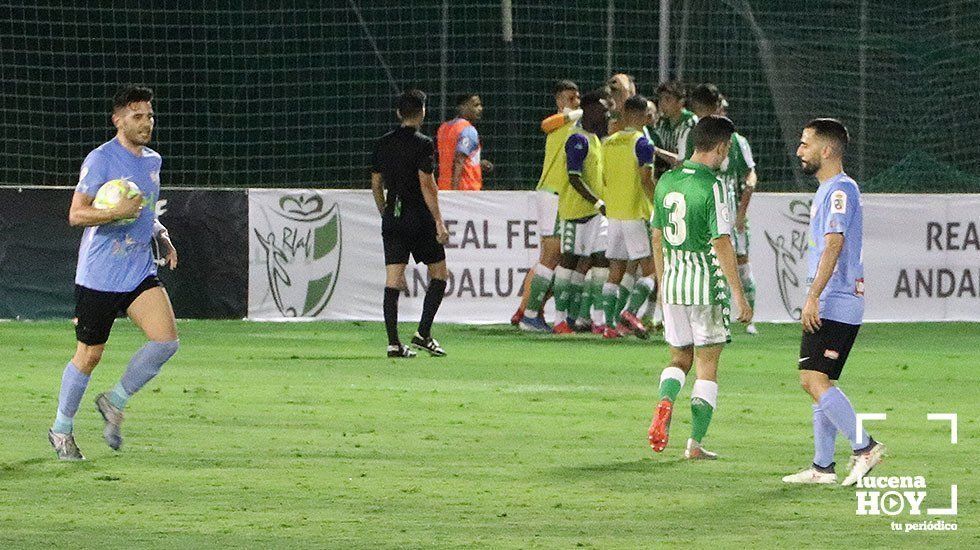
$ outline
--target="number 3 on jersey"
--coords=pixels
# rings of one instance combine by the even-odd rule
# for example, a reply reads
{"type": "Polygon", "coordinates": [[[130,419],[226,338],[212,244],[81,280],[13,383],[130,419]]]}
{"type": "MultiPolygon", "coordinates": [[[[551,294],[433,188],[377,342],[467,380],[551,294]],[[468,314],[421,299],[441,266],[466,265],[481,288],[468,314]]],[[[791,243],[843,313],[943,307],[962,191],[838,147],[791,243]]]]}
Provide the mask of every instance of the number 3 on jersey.
{"type": "Polygon", "coordinates": [[[686,210],[686,204],[685,197],[682,193],[676,192],[670,192],[664,197],[663,206],[669,210],[668,219],[668,225],[665,226],[664,231],[665,237],[670,244],[674,246],[679,246],[685,241],[687,234],[687,229],[685,220],[686,210]]]}

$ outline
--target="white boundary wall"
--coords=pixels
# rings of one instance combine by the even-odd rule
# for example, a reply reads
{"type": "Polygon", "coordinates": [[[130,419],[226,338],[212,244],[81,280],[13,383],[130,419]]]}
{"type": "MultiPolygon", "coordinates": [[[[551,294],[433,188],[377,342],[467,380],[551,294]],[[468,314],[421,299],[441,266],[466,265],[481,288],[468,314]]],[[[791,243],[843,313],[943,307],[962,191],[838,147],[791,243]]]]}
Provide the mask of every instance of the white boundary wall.
{"type": "MultiPolygon", "coordinates": [[[[249,191],[249,319],[283,319],[381,320],[384,270],[379,218],[370,191],[334,190],[254,189],[249,191]]],[[[865,279],[868,321],[980,321],[980,195],[936,195],[872,194],[863,196],[865,279]]],[[[533,192],[502,191],[498,192],[440,192],[441,209],[452,234],[446,256],[452,277],[437,321],[465,323],[505,323],[520,300],[517,295],[526,271],[537,260],[537,227],[533,192]]],[[[750,207],[751,259],[757,284],[756,321],[790,321],[798,319],[806,288],[806,232],[812,194],[756,193],[750,207]]],[[[410,266],[407,273],[408,295],[400,300],[400,320],[418,319],[425,287],[425,266],[410,266]]]]}

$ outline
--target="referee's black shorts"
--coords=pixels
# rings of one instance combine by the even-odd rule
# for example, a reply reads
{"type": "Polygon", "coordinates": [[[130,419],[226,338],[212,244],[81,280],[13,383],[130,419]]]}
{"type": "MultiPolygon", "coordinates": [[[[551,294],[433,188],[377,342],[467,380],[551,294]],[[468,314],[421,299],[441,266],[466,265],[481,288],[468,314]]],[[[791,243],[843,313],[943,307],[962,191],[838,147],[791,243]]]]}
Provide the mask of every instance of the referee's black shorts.
{"type": "Polygon", "coordinates": [[[799,369],[816,371],[824,373],[832,380],[838,380],[840,376],[861,325],[854,325],[826,319],[821,319],[821,326],[815,333],[804,331],[802,336],[799,360],[799,369]]]}
{"type": "Polygon", "coordinates": [[[155,275],[151,275],[143,280],[132,292],[110,292],[94,290],[80,285],[75,286],[76,305],[75,310],[75,328],[77,340],[87,345],[100,345],[106,343],[115,319],[126,311],[139,295],[149,289],[163,285],[155,275]]]}
{"type": "Polygon", "coordinates": [[[382,217],[382,232],[385,260],[385,265],[398,264],[407,264],[410,256],[418,263],[429,265],[445,260],[445,249],[436,239],[435,222],[430,218],[403,215],[400,219],[387,214],[382,217]]]}

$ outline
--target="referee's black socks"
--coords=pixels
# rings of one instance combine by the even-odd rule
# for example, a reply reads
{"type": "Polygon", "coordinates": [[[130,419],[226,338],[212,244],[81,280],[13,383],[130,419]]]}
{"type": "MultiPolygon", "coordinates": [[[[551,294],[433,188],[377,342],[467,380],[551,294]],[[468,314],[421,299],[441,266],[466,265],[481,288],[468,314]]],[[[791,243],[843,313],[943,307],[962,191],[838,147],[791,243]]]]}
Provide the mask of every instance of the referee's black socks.
{"type": "Polygon", "coordinates": [[[425,338],[431,337],[431,329],[434,318],[442,302],[447,284],[446,280],[433,278],[431,279],[424,298],[422,315],[419,323],[418,330],[419,335],[425,338]]]}
{"type": "Polygon", "coordinates": [[[389,346],[395,346],[400,345],[397,326],[398,316],[398,299],[400,292],[398,288],[384,287],[383,311],[384,319],[387,333],[389,346]]]}

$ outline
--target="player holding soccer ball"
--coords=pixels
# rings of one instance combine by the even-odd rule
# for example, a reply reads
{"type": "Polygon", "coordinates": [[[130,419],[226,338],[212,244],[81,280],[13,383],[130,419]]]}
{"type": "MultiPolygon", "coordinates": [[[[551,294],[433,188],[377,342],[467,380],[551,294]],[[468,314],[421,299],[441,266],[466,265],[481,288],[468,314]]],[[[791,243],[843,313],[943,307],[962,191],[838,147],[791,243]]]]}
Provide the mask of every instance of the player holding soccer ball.
{"type": "Polygon", "coordinates": [[[112,449],[118,450],[122,443],[120,427],[126,402],[159,372],[163,364],[175,354],[179,345],[174,315],[168,295],[158,279],[152,249],[152,240],[157,239],[171,270],[177,267],[177,254],[165,229],[156,218],[155,207],[160,188],[161,156],[148,147],[154,125],[151,90],[143,87],[126,87],[113,98],[112,120],[117,130],[116,137],[93,150],[84,161],[69,212],[69,224],[86,228],[81,241],[75,282],[77,347],[74,356],[64,369],[55,422],[49,432],[49,440],[61,460],[84,460],[73,436],[73,420],[93,371],[100,361],[114,321],[118,314],[125,312],[150,340],[132,358],[119,383],[110,391],[96,396],[96,407],[105,420],[104,439],[112,449]],[[103,186],[121,186],[123,192],[116,205],[106,208],[106,192],[98,193],[103,186]],[[130,191],[127,183],[113,180],[123,180],[135,184],[140,192],[130,191]]]}
{"type": "Polygon", "coordinates": [[[653,241],[655,260],[663,294],[665,340],[670,346],[670,365],[661,372],[660,397],[648,434],[649,442],[654,451],[661,452],[667,445],[669,427],[675,401],[691,368],[695,367],[697,377],[691,394],[692,432],[685,451],[686,459],[715,459],[717,455],[704,449],[702,443],[717,404],[717,371],[722,348],[730,341],[729,318],[729,285],[739,306],[739,321],[750,322],[753,311],[747,301],[738,275],[734,251],[730,238],[732,219],[724,187],[715,172],[727,156],[735,128],[729,119],[714,115],[702,117],[693,130],[694,154],[679,167],[664,174],[656,187],[653,241]]]}

